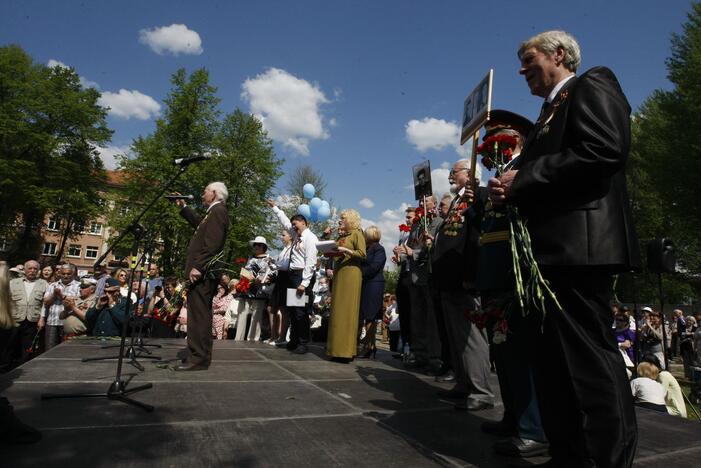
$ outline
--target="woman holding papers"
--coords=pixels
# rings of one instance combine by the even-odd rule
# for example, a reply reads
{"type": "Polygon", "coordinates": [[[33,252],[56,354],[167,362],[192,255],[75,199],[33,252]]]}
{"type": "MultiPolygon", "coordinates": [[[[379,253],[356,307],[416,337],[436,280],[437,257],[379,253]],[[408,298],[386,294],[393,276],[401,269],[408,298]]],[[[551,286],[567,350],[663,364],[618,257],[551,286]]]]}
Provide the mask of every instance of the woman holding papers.
{"type": "Polygon", "coordinates": [[[366,246],[364,233],[360,229],[360,214],[354,210],[345,210],[341,212],[339,223],[339,232],[344,233],[338,238],[337,256],[335,261],[331,309],[327,345],[327,355],[331,356],[333,361],[342,362],[350,362],[356,354],[358,324],[362,278],[360,266],[362,262],[366,257],[366,246]]]}

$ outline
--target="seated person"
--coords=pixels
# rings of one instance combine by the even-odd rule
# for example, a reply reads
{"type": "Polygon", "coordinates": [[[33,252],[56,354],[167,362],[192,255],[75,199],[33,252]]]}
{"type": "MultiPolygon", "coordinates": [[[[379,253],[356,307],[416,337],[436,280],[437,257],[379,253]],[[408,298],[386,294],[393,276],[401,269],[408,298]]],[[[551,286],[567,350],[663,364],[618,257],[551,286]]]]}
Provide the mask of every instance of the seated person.
{"type": "Polygon", "coordinates": [[[128,316],[127,311],[127,299],[121,295],[119,282],[113,278],[108,278],[105,284],[104,295],[99,298],[96,305],[88,309],[85,315],[85,323],[88,335],[100,337],[103,336],[120,336],[123,325],[128,316]]]}
{"type": "Polygon", "coordinates": [[[675,416],[687,417],[687,412],[683,394],[679,384],[675,377],[669,372],[661,369],[660,363],[657,357],[652,354],[648,354],[642,357],[642,362],[647,362],[652,364],[657,367],[659,373],[656,379],[666,390],[665,405],[669,414],[675,416]]]}
{"type": "Polygon", "coordinates": [[[97,281],[91,278],[82,278],[80,285],[80,296],[76,298],[65,298],[63,302],[65,307],[58,317],[63,320],[64,340],[76,336],[84,335],[86,333],[85,318],[87,312],[90,307],[94,306],[96,301],[95,294],[97,281]]]}
{"type": "Polygon", "coordinates": [[[667,409],[665,403],[666,391],[662,385],[655,380],[659,372],[656,366],[647,362],[641,362],[636,369],[639,377],[631,381],[631,390],[634,397],[636,405],[642,407],[656,411],[667,413],[667,409]]]}

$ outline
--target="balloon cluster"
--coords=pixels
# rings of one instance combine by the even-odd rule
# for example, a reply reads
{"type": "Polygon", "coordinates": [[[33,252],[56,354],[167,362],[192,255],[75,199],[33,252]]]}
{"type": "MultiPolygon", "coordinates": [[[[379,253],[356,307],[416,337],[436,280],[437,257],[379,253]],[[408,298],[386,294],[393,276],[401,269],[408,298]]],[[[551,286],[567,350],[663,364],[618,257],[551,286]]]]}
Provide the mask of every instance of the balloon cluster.
{"type": "Polygon", "coordinates": [[[303,194],[306,199],[310,199],[309,203],[303,203],[298,206],[297,212],[312,222],[317,222],[315,221],[323,222],[329,219],[331,215],[331,209],[329,203],[325,200],[315,197],[315,188],[312,184],[308,183],[303,186],[303,194]]]}

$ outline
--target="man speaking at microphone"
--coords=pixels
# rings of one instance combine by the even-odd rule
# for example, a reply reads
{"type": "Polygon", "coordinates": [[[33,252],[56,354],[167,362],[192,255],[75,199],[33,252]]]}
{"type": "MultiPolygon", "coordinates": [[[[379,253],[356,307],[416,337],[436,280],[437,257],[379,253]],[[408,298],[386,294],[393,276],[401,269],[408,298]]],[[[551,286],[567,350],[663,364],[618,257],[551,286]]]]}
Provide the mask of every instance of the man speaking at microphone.
{"type": "Polygon", "coordinates": [[[196,229],[188,245],[185,273],[191,285],[188,297],[188,327],[187,344],[189,355],[182,364],[175,367],[175,371],[188,371],[205,370],[210,366],[213,340],[211,331],[212,321],[211,303],[217,287],[217,279],[207,275],[206,266],[223,249],[229,224],[228,212],[226,206],[228,191],[223,182],[212,182],[204,190],[201,198],[203,205],[207,207],[207,214],[202,218],[186,205],[184,199],[173,200],[181,209],[180,214],[196,229]]]}

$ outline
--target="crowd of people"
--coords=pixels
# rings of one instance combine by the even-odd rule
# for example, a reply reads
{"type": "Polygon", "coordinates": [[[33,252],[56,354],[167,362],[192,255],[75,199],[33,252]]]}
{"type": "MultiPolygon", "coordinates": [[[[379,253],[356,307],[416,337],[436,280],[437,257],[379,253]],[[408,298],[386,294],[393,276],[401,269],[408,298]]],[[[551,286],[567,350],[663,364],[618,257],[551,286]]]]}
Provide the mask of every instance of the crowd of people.
{"type": "Polygon", "coordinates": [[[581,51],[575,39],[564,31],[546,31],[522,43],[517,54],[530,91],[545,101],[536,123],[509,111],[492,110],[485,128],[485,145],[511,141],[507,160],[485,187],[477,187],[470,159],[457,160],[449,171],[451,194],[422,196],[415,207],[409,207],[391,258],[399,272],[396,296],[385,294],[383,269],[387,260],[378,227],[361,228],[361,217],[356,210],[341,211],[338,226],[315,235],[303,214],[288,216],[272,201],[268,202],[281,227],[282,250],[272,257],[266,238],[255,236],[238,278],[208,275],[209,263],[223,247],[229,222],[225,204],[229,192],[220,181],[207,185],[201,198],[208,212],[201,218],[180,199],[174,201],[195,230],[187,252],[184,278],[162,278],[153,263],[144,279],[119,268],[109,274],[98,266],[91,277],[76,278],[72,265],[61,265],[55,272],[33,260],[24,263],[22,275],[10,283],[15,325],[2,355],[5,363],[24,362],[37,352],[38,341],[47,349],[75,335],[114,336],[131,319],[151,337],[187,337],[187,349],[178,371],[207,370],[212,358],[213,339],[262,341],[297,354],[307,354],[313,330],[323,330],[328,359],[340,363],[376,356],[378,323],[394,354],[408,368],[434,376],[436,381],[455,385],[435,397],[453,399],[456,410],[479,411],[496,405],[489,374],[496,371],[504,410],[502,419],[483,423],[482,431],[503,437],[493,446],[499,454],[521,457],[551,454],[550,466],[631,466],[638,441],[634,403],[651,410],[683,416],[687,413],[678,383],[666,369],[665,349],[682,356],[690,379],[695,375],[701,336],[694,319],[675,310],[666,344],[661,314],[647,307],[638,321],[622,305],[611,308],[614,275],[641,266],[626,198],[625,166],[630,144],[630,108],[613,72],[601,66],[576,76],[581,51]],[[540,270],[516,278],[512,219],[514,206],[527,222],[531,253],[540,270]],[[553,296],[538,304],[523,301],[522,285],[534,274],[553,296]]]}

